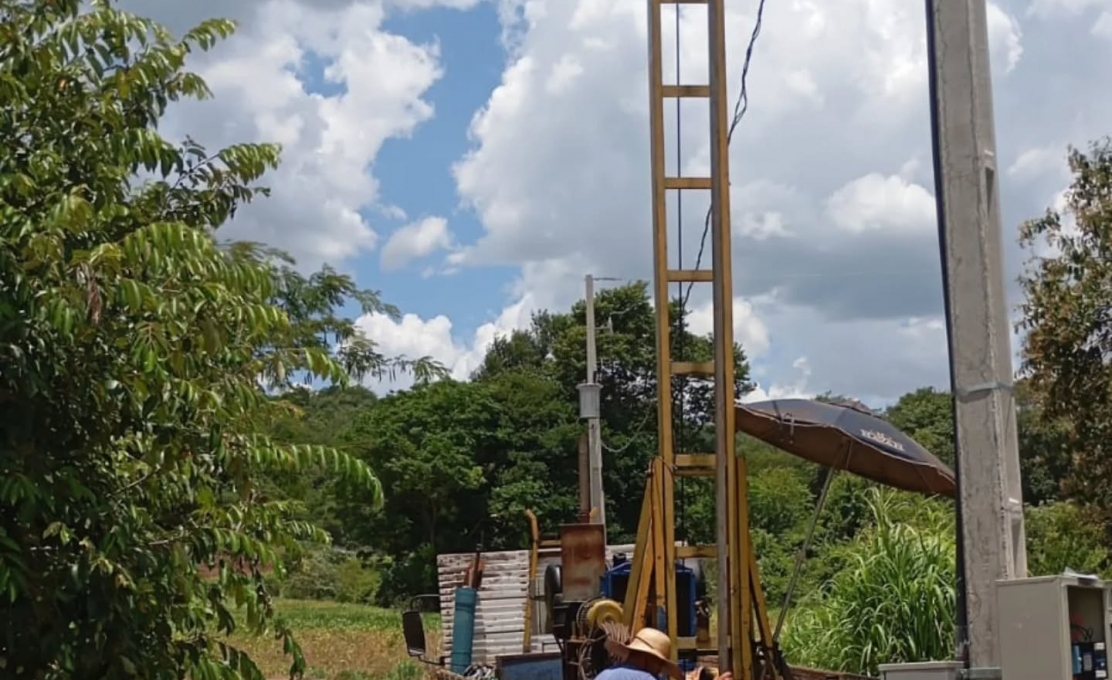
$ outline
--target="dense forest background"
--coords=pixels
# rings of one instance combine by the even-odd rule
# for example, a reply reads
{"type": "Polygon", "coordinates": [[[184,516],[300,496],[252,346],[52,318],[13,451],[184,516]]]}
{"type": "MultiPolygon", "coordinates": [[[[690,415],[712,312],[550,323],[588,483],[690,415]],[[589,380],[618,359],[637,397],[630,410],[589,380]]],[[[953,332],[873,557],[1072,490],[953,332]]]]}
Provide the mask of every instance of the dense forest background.
{"type": "MultiPolygon", "coordinates": [[[[304,554],[278,587],[284,595],[394,605],[418,593],[436,592],[435,554],[485,549],[519,549],[529,547],[526,508],[535,511],[546,535],[575,518],[577,507],[577,440],[584,428],[577,413],[576,386],[584,376],[585,308],[581,301],[567,311],[538,313],[529,328],[497,340],[470,381],[439,380],[380,397],[365,388],[296,390],[281,397],[298,405],[298,412],[270,423],[271,435],[289,442],[322,442],[361,458],[376,472],[386,491],[382,511],[370,512],[328,476],[273,478],[273,493],[304,502],[307,515],[329,530],[336,543],[304,554]]],[[[884,601],[905,607],[908,626],[920,625],[926,610],[939,632],[930,639],[948,640],[953,620],[936,614],[953,611],[953,503],[885,489],[843,472],[834,478],[796,595],[800,607],[787,641],[826,634],[859,619],[863,613],[830,604],[848,590],[871,586],[884,601]],[[889,595],[900,582],[915,591],[889,595]]],[[[645,284],[631,284],[600,292],[595,306],[604,328],[599,343],[608,528],[612,542],[633,541],[642,500],[644,473],[655,450],[653,315],[645,284]]],[[[1061,434],[1050,427],[1023,381],[1018,386],[1018,421],[1032,573],[1056,573],[1065,568],[1104,573],[1109,567],[1109,544],[1096,508],[1068,500],[1074,471],[1061,434]]],[[[737,451],[748,460],[752,529],[769,603],[781,602],[827,470],[742,436],[737,451]]],[[[950,396],[926,386],[906,394],[882,413],[952,466],[954,462],[950,396]]],[[[679,479],[677,537],[694,543],[713,542],[714,493],[709,480],[679,479]]],[[[683,399],[686,417],[675,416],[682,450],[705,450],[712,433],[704,418],[711,395],[706,383],[677,384],[677,413],[683,399]]],[[[841,665],[854,640],[831,640],[825,646],[801,645],[816,664],[841,665]]],[[[695,357],[710,350],[709,339],[687,335],[681,344],[695,357]]],[[[739,390],[751,390],[745,354],[736,349],[739,390]]],[[[876,613],[897,622],[901,613],[876,613]]],[[[900,645],[899,631],[892,631],[892,644],[900,645]]]]}

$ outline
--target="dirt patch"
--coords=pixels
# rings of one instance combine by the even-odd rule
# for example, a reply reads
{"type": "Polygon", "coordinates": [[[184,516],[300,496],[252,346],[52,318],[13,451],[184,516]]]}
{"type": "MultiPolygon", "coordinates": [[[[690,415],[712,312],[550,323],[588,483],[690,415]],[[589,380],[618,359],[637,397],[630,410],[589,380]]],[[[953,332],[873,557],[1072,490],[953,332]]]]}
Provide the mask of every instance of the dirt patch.
{"type": "MultiPolygon", "coordinates": [[[[387,677],[402,680],[412,676],[412,671],[398,673],[398,666],[408,661],[401,634],[393,635],[385,632],[313,630],[297,632],[297,638],[302,647],[307,663],[306,680],[368,680],[387,677]]],[[[280,642],[272,640],[240,640],[239,645],[250,653],[266,677],[276,679],[288,677],[289,659],[283,655],[280,642]]]]}

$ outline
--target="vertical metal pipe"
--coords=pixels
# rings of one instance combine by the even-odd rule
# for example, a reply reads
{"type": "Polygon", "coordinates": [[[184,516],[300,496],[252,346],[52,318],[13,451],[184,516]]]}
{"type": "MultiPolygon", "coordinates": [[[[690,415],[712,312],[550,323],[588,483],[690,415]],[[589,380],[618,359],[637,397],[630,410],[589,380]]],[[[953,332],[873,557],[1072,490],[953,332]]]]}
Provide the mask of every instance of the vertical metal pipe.
{"type": "Polygon", "coordinates": [[[595,300],[594,277],[589,274],[585,276],[585,303],[587,340],[586,345],[586,383],[594,383],[597,362],[595,338],[596,330],[594,307],[595,300]]]}
{"type": "Polygon", "coordinates": [[[717,632],[720,670],[732,672],[734,667],[730,644],[731,598],[730,590],[731,582],[730,576],[728,504],[729,491],[728,482],[728,462],[725,456],[719,455],[716,458],[716,517],[717,581],[716,605],[718,618],[717,632]]]}
{"type": "Polygon", "coordinates": [[[819,518],[826,501],[830,487],[837,470],[832,467],[826,469],[826,474],[815,511],[809,524],[804,541],[797,555],[795,564],[782,603],[772,638],[773,644],[777,641],[780,635],[803,564],[819,518]]]}
{"type": "MultiPolygon", "coordinates": [[[[672,365],[667,243],[668,229],[665,178],[664,115],[661,0],[648,0],[649,38],[648,42],[649,60],[650,144],[652,172],[653,278],[656,331],[656,354],[658,455],[661,462],[661,471],[653,501],[663,520],[653,527],[654,556],[654,589],[659,604],[666,607],[668,633],[675,642],[675,555],[672,469],[675,459],[672,420],[672,365]]],[[[673,657],[677,652],[677,645],[673,644],[673,657]]]]}
{"type": "Polygon", "coordinates": [[[716,467],[717,551],[719,563],[718,609],[719,615],[719,652],[726,662],[723,668],[733,671],[735,678],[749,677],[749,641],[746,636],[751,624],[747,563],[741,560],[747,556],[747,515],[739,505],[746,502],[743,481],[738,479],[734,426],[735,388],[734,384],[732,258],[728,159],[729,145],[724,0],[708,0],[708,31],[710,104],[709,108],[712,222],[711,226],[713,286],[716,467]]]}
{"type": "MultiPolygon", "coordinates": [[[[590,499],[591,506],[597,510],[596,522],[606,527],[605,499],[603,491],[601,433],[600,413],[588,419],[590,499]]],[[[585,278],[586,344],[586,383],[594,386],[597,367],[597,333],[594,302],[595,298],[594,277],[588,274],[585,278]]],[[[601,394],[599,394],[599,407],[601,407],[601,394]]]]}
{"type": "MultiPolygon", "coordinates": [[[[947,347],[953,347],[953,330],[947,261],[947,237],[945,227],[944,190],[941,169],[940,125],[938,107],[938,84],[935,17],[935,0],[925,0],[927,43],[928,80],[930,107],[931,142],[936,213],[947,347]]],[[[957,489],[955,493],[956,553],[956,656],[968,665],[967,647],[968,643],[967,592],[964,573],[965,559],[963,543],[963,515],[960,497],[961,479],[959,459],[961,455],[957,424],[957,411],[952,403],[951,412],[955,458],[954,472],[957,489]]],[[[951,396],[953,400],[957,383],[952,358],[948,364],[951,396]]]]}
{"type": "Polygon", "coordinates": [[[579,519],[581,523],[589,523],[591,505],[589,450],[588,436],[584,433],[580,435],[578,442],[578,469],[579,519]]]}

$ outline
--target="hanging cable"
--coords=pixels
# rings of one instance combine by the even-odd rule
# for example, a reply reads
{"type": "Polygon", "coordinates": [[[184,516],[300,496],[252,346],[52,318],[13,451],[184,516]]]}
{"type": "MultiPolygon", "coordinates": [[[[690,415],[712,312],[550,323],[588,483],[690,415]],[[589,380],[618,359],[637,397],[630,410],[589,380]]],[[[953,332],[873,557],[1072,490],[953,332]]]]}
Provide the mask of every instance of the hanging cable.
{"type": "Polygon", "coordinates": [[[604,441],[602,448],[608,452],[615,454],[622,453],[630,447],[636,439],[644,430],[651,416],[655,411],[650,409],[635,430],[630,436],[626,443],[620,447],[614,448],[607,446],[604,441]]]}
{"type": "MultiPolygon", "coordinates": [[[[748,110],[749,102],[747,88],[747,78],[756,41],[761,32],[765,0],[759,0],[754,27],[751,33],[747,47],[743,64],[739,96],[735,104],[733,115],[727,134],[727,148],[731,142],[735,129],[748,110]]],[[[705,247],[710,228],[712,209],[708,207],[705,217],[703,230],[694,268],[699,269],[705,251],[705,247]]],[[[681,310],[685,308],[690,295],[694,282],[690,282],[681,302],[681,310]]]]}

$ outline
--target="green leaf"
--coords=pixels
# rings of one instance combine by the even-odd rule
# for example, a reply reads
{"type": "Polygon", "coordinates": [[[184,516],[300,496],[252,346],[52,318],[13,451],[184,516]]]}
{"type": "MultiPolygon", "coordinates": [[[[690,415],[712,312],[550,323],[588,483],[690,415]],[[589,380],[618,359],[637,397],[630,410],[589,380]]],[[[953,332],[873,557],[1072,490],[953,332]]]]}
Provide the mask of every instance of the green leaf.
{"type": "MultiPolygon", "coordinates": [[[[418,364],[381,354],[344,313],[348,301],[396,311],[330,268],[304,274],[290,258],[261,244],[218,242],[216,234],[246,204],[269,194],[259,183],[279,162],[281,149],[275,144],[239,144],[209,151],[191,140],[175,143],[161,136],[159,122],[171,102],[212,95],[201,77],[185,70],[191,51],[209,49],[234,30],[231,22],[210,19],[176,40],[164,26],[123,11],[110,0],[3,1],[0,41],[0,267],[0,394],[6,425],[0,464],[0,587],[11,619],[22,624],[9,632],[4,663],[27,669],[52,668],[65,677],[262,677],[247,654],[216,641],[240,602],[257,630],[279,630],[261,568],[280,572],[302,542],[329,543],[331,535],[306,516],[306,506],[269,496],[271,478],[304,471],[337,486],[368,511],[384,504],[383,486],[366,461],[326,431],[296,443],[261,436],[280,407],[267,388],[289,388],[309,372],[336,385],[387,366],[410,369],[418,364]]],[[[304,669],[304,657],[286,629],[280,631],[293,668],[304,669]]]]}

